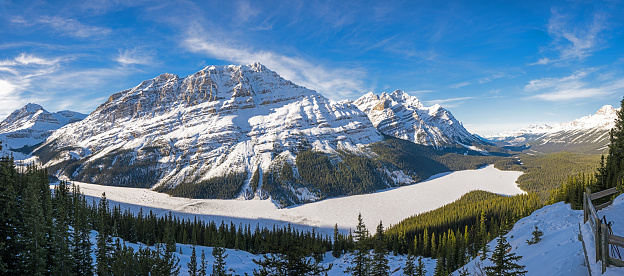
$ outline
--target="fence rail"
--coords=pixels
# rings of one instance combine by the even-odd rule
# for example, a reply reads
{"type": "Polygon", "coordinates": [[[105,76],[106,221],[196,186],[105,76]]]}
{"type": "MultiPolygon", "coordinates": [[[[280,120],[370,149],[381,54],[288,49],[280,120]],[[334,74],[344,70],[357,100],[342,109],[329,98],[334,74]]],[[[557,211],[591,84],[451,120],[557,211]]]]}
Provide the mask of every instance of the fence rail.
{"type": "Polygon", "coordinates": [[[591,194],[591,189],[587,188],[583,196],[583,205],[584,223],[589,221],[594,235],[596,256],[596,262],[602,261],[602,273],[604,273],[609,265],[624,267],[624,261],[610,256],[609,251],[610,246],[624,247],[624,237],[619,236],[609,233],[609,225],[605,224],[597,215],[597,211],[602,209],[612,204],[612,200],[596,206],[592,203],[592,200],[612,195],[618,192],[616,188],[612,188],[591,194]]]}

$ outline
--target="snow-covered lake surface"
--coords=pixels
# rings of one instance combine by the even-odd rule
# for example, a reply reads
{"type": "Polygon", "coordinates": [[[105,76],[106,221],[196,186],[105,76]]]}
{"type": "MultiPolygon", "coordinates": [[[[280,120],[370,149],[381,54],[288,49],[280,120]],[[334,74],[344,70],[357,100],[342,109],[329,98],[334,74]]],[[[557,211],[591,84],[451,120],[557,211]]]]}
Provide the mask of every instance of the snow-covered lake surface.
{"type": "Polygon", "coordinates": [[[259,224],[269,226],[274,224],[283,225],[290,223],[304,227],[316,227],[323,233],[330,234],[335,224],[341,229],[347,231],[357,224],[358,213],[362,213],[366,225],[372,229],[382,220],[385,226],[397,223],[410,216],[438,208],[459,199],[463,195],[474,190],[483,190],[505,195],[514,195],[524,193],[516,184],[516,180],[523,173],[512,171],[501,171],[491,165],[475,170],[459,171],[437,175],[425,181],[413,185],[390,189],[370,194],[334,198],[287,208],[279,209],[269,200],[237,200],[191,199],[175,197],[145,189],[116,187],[75,182],[84,194],[91,197],[100,197],[103,191],[112,204],[119,204],[123,207],[138,210],[140,206],[146,213],[150,210],[160,215],[172,211],[175,215],[192,218],[196,215],[199,219],[241,223],[259,224]]]}

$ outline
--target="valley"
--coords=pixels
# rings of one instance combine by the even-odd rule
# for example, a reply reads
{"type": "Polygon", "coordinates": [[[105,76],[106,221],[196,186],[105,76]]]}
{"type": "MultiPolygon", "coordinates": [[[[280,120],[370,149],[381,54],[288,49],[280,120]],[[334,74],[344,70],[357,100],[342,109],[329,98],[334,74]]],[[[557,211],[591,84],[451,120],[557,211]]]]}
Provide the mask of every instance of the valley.
{"type": "Polygon", "coordinates": [[[274,223],[284,225],[288,223],[315,228],[322,233],[331,234],[336,223],[342,231],[347,232],[357,224],[358,213],[362,213],[366,225],[376,225],[382,220],[385,226],[395,224],[407,217],[439,208],[456,200],[470,191],[481,190],[508,196],[526,193],[517,187],[516,181],[521,172],[499,170],[490,165],[476,170],[467,170],[440,174],[416,184],[376,192],[370,194],[333,198],[311,203],[279,209],[271,200],[251,200],[237,199],[229,200],[207,199],[191,199],[175,197],[145,189],[107,186],[75,182],[85,195],[97,198],[105,191],[108,200],[121,204],[122,208],[130,208],[136,212],[143,206],[144,211],[153,210],[161,216],[171,210],[178,216],[191,219],[195,216],[207,221],[230,221],[255,224],[257,222],[269,227],[274,223]]]}

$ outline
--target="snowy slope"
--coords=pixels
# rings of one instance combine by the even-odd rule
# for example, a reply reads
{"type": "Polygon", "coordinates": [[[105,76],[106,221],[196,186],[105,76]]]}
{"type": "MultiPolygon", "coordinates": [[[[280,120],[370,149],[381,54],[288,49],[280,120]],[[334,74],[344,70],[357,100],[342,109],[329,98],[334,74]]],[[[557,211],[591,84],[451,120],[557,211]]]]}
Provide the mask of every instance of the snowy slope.
{"type": "Polygon", "coordinates": [[[7,149],[18,149],[27,146],[32,146],[42,142],[51,135],[53,131],[67,125],[84,119],[87,115],[71,111],[61,111],[53,113],[48,112],[44,108],[37,104],[30,103],[12,113],[0,123],[0,140],[7,149]]]}
{"type": "MultiPolygon", "coordinates": [[[[572,210],[569,205],[560,202],[555,204],[546,206],[534,212],[529,216],[518,221],[507,235],[507,239],[512,247],[512,252],[523,257],[518,263],[526,266],[527,276],[536,275],[565,276],[588,275],[582,244],[578,239],[579,229],[579,223],[582,224],[583,216],[582,210],[572,210]],[[535,225],[544,233],[542,242],[529,246],[525,241],[531,239],[535,225]]],[[[620,195],[615,201],[613,205],[599,212],[600,217],[606,215],[607,219],[614,222],[614,233],[620,235],[624,234],[624,215],[624,195],[620,195]]],[[[610,267],[605,274],[600,274],[600,263],[595,262],[595,258],[593,239],[590,226],[586,224],[582,226],[583,235],[587,248],[593,275],[624,275],[624,268],[610,267]]],[[[476,264],[480,262],[477,257],[465,266],[470,272],[474,273],[476,264]]],[[[496,239],[488,244],[492,251],[496,245],[496,239]]],[[[482,267],[491,265],[491,261],[487,260],[481,264],[482,267]]],[[[452,275],[458,275],[457,271],[452,275]]]]}
{"type": "Polygon", "coordinates": [[[473,144],[484,144],[482,140],[468,132],[459,121],[455,119],[451,113],[437,104],[430,107],[425,107],[416,97],[410,96],[406,93],[400,90],[396,90],[389,94],[384,92],[379,96],[369,92],[353,102],[357,107],[368,115],[374,126],[384,134],[398,138],[411,141],[418,144],[426,145],[441,148],[449,146],[462,146],[470,148],[477,151],[478,149],[471,148],[473,144]]]}
{"type": "Polygon", "coordinates": [[[527,145],[532,147],[532,150],[543,152],[550,152],[564,150],[591,153],[603,153],[607,148],[609,141],[609,130],[614,127],[617,116],[616,112],[621,108],[614,108],[610,105],[605,105],[594,114],[583,117],[570,122],[551,125],[532,125],[522,129],[514,131],[508,130],[497,135],[484,137],[502,145],[513,146],[527,145]]]}
{"type": "MultiPolygon", "coordinates": [[[[182,78],[172,74],[163,74],[153,79],[145,81],[133,88],[114,94],[82,121],[57,130],[37,152],[45,166],[51,168],[57,175],[75,180],[109,185],[150,187],[173,186],[183,183],[197,183],[218,177],[243,174],[249,183],[255,170],[267,171],[274,163],[292,159],[299,151],[310,149],[331,153],[340,150],[360,154],[362,146],[382,140],[382,136],[372,125],[365,114],[351,104],[334,102],[313,91],[286,80],[258,63],[242,66],[210,66],[194,74],[182,78]],[[114,175],[114,170],[125,169],[122,175],[114,175]]],[[[245,184],[240,195],[249,198],[254,196],[250,184],[245,184]]],[[[301,191],[304,198],[310,191],[301,191]]]]}

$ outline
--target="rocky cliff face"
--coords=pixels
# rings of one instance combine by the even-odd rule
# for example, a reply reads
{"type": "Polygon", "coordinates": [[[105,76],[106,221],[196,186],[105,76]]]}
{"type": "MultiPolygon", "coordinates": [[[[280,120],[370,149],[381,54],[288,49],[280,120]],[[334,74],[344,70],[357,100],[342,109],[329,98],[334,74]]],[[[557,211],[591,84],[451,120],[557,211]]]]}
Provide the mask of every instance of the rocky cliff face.
{"type": "Polygon", "coordinates": [[[481,140],[467,131],[459,121],[455,119],[449,111],[436,104],[430,107],[425,107],[416,97],[410,96],[401,90],[397,90],[389,94],[385,92],[378,96],[372,93],[366,94],[353,102],[361,110],[366,113],[375,127],[384,134],[398,138],[411,141],[415,143],[440,148],[452,146],[463,146],[475,149],[473,144],[484,144],[481,140]]]}
{"type": "Polygon", "coordinates": [[[366,115],[351,104],[334,102],[311,90],[298,86],[257,63],[245,66],[210,66],[194,74],[182,78],[172,74],[163,74],[153,79],[145,81],[133,88],[114,94],[85,119],[57,130],[47,140],[36,152],[45,166],[57,175],[75,180],[110,185],[144,187],[167,189],[186,183],[207,183],[216,178],[242,180],[236,190],[237,196],[251,197],[261,189],[261,180],[257,191],[251,184],[253,174],[268,170],[276,163],[293,162],[298,152],[311,149],[328,153],[343,152],[365,154],[362,146],[382,140],[382,136],[373,126],[366,115]]]}

